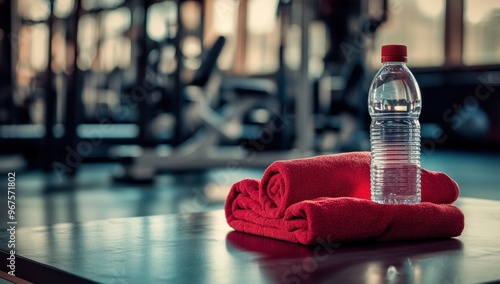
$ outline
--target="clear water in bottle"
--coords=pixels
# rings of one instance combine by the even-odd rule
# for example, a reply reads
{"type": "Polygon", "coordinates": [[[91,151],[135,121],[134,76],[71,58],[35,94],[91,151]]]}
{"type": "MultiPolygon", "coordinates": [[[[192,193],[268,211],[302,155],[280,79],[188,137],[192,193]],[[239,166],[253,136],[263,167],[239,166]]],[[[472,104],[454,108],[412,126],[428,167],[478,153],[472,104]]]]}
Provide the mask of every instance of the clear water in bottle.
{"type": "Polygon", "coordinates": [[[421,189],[420,176],[421,172],[420,159],[420,127],[418,119],[421,111],[421,96],[417,82],[406,65],[406,46],[396,45],[382,46],[382,59],[383,65],[374,78],[370,89],[368,103],[370,115],[372,119],[370,128],[371,150],[371,199],[377,203],[390,204],[409,204],[420,203],[421,197],[421,189]]]}

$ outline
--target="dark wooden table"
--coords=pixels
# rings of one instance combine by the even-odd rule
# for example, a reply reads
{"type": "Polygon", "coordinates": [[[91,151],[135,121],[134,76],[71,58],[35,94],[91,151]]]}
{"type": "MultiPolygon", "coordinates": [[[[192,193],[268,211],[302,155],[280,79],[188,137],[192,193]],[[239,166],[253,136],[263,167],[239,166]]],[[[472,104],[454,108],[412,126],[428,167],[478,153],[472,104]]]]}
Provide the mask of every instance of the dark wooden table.
{"type": "MultiPolygon", "coordinates": [[[[96,282],[113,283],[368,283],[471,283],[495,281],[500,280],[500,202],[496,201],[463,198],[456,203],[466,215],[466,227],[463,235],[456,239],[410,242],[326,244],[309,247],[235,232],[226,224],[223,211],[191,214],[141,217],[17,229],[17,246],[18,260],[16,272],[27,280],[52,282],[52,280],[75,283],[78,278],[70,279],[74,275],[96,282]]],[[[5,251],[8,234],[3,229],[0,234],[1,250],[5,251]]],[[[5,252],[1,252],[1,270],[5,270],[5,252]]]]}

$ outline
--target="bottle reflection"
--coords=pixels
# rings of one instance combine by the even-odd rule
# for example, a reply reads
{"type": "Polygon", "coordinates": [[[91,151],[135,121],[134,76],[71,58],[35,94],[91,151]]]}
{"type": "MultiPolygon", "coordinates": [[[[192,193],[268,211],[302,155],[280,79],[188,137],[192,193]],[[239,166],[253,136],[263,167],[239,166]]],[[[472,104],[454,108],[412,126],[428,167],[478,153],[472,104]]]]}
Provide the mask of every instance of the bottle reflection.
{"type": "Polygon", "coordinates": [[[402,260],[397,262],[385,263],[376,262],[368,264],[367,270],[365,276],[365,283],[386,283],[390,284],[397,283],[422,283],[421,278],[421,268],[418,260],[413,260],[413,261],[408,258],[402,260]]]}

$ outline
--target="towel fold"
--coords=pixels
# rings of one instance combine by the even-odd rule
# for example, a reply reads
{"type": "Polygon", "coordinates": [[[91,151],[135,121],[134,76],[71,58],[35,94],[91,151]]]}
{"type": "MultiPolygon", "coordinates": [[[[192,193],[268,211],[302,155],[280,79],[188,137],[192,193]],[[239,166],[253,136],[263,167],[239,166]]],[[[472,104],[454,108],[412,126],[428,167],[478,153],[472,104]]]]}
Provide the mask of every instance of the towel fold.
{"type": "Polygon", "coordinates": [[[460,235],[464,226],[464,216],[458,208],[451,205],[458,197],[458,185],[444,173],[433,172],[422,169],[421,177],[422,185],[422,203],[415,205],[384,205],[375,203],[370,200],[370,152],[356,152],[301,159],[275,162],[267,168],[261,180],[253,179],[245,179],[234,184],[226,200],[225,211],[228,224],[238,231],[304,244],[312,244],[323,238],[335,242],[367,240],[401,240],[452,237],[460,235]]]}

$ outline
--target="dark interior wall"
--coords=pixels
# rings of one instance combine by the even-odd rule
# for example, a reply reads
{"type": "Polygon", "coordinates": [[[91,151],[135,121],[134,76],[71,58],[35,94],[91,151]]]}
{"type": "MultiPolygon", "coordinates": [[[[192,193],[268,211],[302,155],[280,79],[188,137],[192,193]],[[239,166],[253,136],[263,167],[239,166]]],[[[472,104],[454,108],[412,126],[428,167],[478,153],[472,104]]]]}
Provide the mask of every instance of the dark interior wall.
{"type": "Polygon", "coordinates": [[[440,139],[436,138],[438,146],[462,147],[474,150],[497,150],[500,143],[500,82],[498,68],[492,67],[469,69],[462,68],[449,70],[445,69],[427,70],[418,70],[414,72],[421,88],[423,104],[420,120],[422,124],[429,123],[438,124],[444,131],[440,139]]]}
{"type": "Polygon", "coordinates": [[[11,35],[11,1],[5,0],[0,0],[0,124],[11,122],[11,114],[8,106],[12,105],[12,90],[11,86],[12,78],[11,65],[12,60],[11,55],[12,46],[11,35]]]}
{"type": "Polygon", "coordinates": [[[0,60],[0,86],[6,86],[10,85],[11,81],[11,72],[10,68],[11,64],[11,56],[9,56],[11,49],[11,43],[9,39],[10,35],[11,27],[10,29],[11,23],[11,1],[0,0],[0,60]]]}

